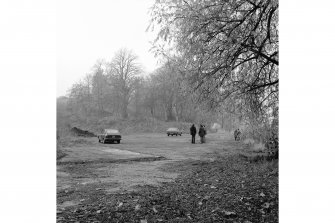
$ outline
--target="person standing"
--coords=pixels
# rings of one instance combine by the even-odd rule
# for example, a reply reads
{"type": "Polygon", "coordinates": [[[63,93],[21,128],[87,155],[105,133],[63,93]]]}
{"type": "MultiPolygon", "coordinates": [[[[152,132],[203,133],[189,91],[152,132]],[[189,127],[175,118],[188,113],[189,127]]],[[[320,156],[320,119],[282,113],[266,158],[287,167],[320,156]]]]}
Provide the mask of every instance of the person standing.
{"type": "Polygon", "coordinates": [[[206,131],[203,125],[200,125],[199,132],[200,133],[198,133],[200,137],[200,141],[201,143],[205,143],[205,139],[206,131]]]}
{"type": "Polygon", "coordinates": [[[192,144],[195,144],[195,136],[197,131],[195,126],[194,125],[193,123],[190,129],[190,133],[192,137],[192,144]]]}
{"type": "Polygon", "coordinates": [[[236,136],[237,134],[236,139],[236,140],[240,141],[241,139],[241,132],[238,127],[237,132],[236,136]]]}

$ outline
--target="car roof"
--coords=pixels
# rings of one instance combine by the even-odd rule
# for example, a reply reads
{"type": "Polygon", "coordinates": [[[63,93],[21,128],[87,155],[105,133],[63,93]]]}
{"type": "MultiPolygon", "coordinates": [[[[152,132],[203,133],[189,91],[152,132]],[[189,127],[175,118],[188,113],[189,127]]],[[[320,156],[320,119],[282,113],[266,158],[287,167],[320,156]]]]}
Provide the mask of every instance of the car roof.
{"type": "Polygon", "coordinates": [[[119,133],[119,130],[115,129],[105,129],[105,132],[108,133],[113,133],[111,134],[115,133],[119,133]]]}
{"type": "Polygon", "coordinates": [[[178,130],[178,128],[172,127],[170,128],[167,129],[169,130],[178,130]]]}

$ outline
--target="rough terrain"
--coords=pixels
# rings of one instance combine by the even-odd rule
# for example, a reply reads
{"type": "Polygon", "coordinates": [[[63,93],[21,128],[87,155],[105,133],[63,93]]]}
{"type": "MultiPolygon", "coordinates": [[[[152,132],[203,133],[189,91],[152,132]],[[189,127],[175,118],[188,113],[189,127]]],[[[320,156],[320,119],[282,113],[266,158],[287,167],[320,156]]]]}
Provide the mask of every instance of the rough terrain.
{"type": "Polygon", "coordinates": [[[76,138],[62,150],[67,154],[57,161],[57,222],[64,222],[230,222],[278,222],[278,162],[261,162],[251,163],[237,154],[248,154],[242,143],[233,141],[231,137],[219,132],[208,135],[206,144],[199,144],[199,137],[196,144],[191,144],[189,135],[168,137],[164,134],[142,134],[124,135],[121,144],[99,144],[96,138],[76,138]]]}

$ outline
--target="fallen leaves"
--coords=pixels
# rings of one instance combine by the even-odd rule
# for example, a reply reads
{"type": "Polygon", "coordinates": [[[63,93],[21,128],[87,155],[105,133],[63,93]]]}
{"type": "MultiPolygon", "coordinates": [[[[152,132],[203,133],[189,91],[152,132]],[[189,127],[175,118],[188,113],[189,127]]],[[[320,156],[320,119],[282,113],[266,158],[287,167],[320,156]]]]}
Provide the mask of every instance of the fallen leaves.
{"type": "Polygon", "coordinates": [[[123,202],[119,202],[117,206],[119,209],[123,204],[123,202]]]}
{"type": "MultiPolygon", "coordinates": [[[[232,221],[245,223],[260,222],[278,222],[278,176],[263,177],[266,173],[273,172],[272,168],[265,168],[259,163],[247,164],[235,159],[228,158],[222,161],[215,161],[200,165],[193,165],[184,163],[186,171],[172,183],[167,183],[157,187],[144,186],[140,188],[138,192],[129,192],[117,194],[106,194],[106,190],[96,190],[94,187],[87,190],[87,197],[80,197],[76,199],[86,201],[78,206],[76,212],[71,212],[75,208],[69,207],[61,212],[57,212],[57,222],[138,222],[142,223],[149,222],[223,222],[232,221]]],[[[98,188],[107,188],[102,185],[98,185],[98,188]]]]}
{"type": "Polygon", "coordinates": [[[223,211],[226,216],[233,217],[237,216],[236,215],[236,213],[232,211],[228,211],[224,210],[223,211]]]}
{"type": "Polygon", "coordinates": [[[205,195],[203,199],[206,200],[210,199],[210,196],[206,195],[206,197],[205,195]]]}
{"type": "Polygon", "coordinates": [[[140,209],[140,205],[138,203],[135,207],[135,211],[141,210],[140,209]]]}
{"type": "Polygon", "coordinates": [[[268,209],[269,208],[271,204],[267,202],[263,204],[262,207],[268,209]]]}

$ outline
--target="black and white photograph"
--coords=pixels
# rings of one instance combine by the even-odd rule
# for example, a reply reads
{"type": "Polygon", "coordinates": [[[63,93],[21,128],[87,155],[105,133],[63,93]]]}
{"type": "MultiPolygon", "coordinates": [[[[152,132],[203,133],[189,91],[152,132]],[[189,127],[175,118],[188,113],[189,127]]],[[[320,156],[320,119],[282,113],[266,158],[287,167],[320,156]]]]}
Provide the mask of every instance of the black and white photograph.
{"type": "Polygon", "coordinates": [[[335,222],[334,208],[335,192],[334,162],[335,152],[333,144],[335,120],[334,79],[333,71],[335,28],[335,6],[331,1],[227,0],[5,0],[0,5],[0,91],[1,99],[0,132],[1,138],[0,161],[0,222],[115,223],[213,223],[335,222]]]}
{"type": "Polygon", "coordinates": [[[136,1],[88,1],[60,1],[59,8],[57,71],[57,190],[57,222],[240,222],[245,223],[278,222],[278,168],[279,146],[278,130],[279,90],[279,51],[278,16],[279,6],[277,0],[203,1],[178,0],[136,1]]]}

